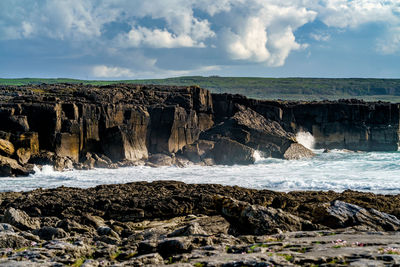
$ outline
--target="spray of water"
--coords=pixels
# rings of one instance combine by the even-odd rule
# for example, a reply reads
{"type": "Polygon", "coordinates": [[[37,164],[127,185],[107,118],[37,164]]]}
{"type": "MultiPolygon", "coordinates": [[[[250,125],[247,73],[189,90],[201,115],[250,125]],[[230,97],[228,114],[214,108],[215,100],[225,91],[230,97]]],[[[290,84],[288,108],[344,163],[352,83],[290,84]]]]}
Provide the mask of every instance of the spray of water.
{"type": "Polygon", "coordinates": [[[296,134],[296,138],[297,142],[301,144],[305,147],[311,149],[315,148],[314,147],[314,145],[315,141],[314,138],[311,133],[303,131],[301,131],[296,134]]]}
{"type": "Polygon", "coordinates": [[[255,150],[253,154],[253,159],[254,157],[255,162],[258,162],[264,159],[261,155],[259,151],[255,150]]]}

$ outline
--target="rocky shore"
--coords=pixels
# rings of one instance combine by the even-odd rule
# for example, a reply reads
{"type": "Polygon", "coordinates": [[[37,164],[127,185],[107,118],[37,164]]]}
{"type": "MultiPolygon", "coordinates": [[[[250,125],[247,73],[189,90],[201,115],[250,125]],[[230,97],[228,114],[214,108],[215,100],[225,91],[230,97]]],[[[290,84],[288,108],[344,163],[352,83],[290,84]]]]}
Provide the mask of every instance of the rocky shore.
{"type": "Polygon", "coordinates": [[[309,132],[314,136],[316,148],[374,151],[394,151],[398,149],[400,105],[380,102],[370,103],[354,100],[307,102],[266,101],[250,99],[240,95],[212,94],[207,90],[198,87],[154,86],[123,84],[97,87],[86,85],[56,84],[52,85],[35,85],[16,87],[0,85],[0,172],[0,176],[15,176],[28,175],[33,172],[34,166],[51,165],[58,171],[67,169],[116,168],[121,166],[140,165],[158,166],[169,165],[184,166],[188,164],[215,165],[252,164],[255,159],[254,154],[257,150],[262,156],[289,159],[312,157],[313,153],[296,141],[296,133],[303,131],[309,132]]]}
{"type": "Polygon", "coordinates": [[[202,266],[364,266],[395,266],[400,264],[400,219],[399,195],[378,195],[353,191],[335,192],[296,192],[284,193],[265,190],[256,190],[218,185],[192,184],[170,181],[148,183],[140,182],[127,184],[105,185],[84,189],[62,187],[54,189],[0,193],[0,266],[141,266],[145,265],[202,266]]]}

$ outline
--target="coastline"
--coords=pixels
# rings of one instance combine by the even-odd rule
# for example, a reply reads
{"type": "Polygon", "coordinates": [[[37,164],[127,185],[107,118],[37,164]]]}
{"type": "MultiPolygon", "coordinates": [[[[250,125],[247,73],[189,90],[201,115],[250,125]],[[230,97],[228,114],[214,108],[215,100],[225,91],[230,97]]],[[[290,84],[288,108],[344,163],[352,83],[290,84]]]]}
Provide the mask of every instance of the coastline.
{"type": "Polygon", "coordinates": [[[43,266],[56,266],[60,264],[74,264],[78,266],[112,266],[126,265],[139,266],[147,264],[175,264],[179,266],[238,266],[242,264],[253,266],[274,266],[329,264],[352,264],[358,262],[371,261],[377,264],[393,264],[398,262],[397,249],[400,244],[397,232],[400,227],[400,221],[396,218],[400,213],[399,203],[400,195],[380,195],[351,191],[339,193],[330,191],[326,192],[298,191],[286,193],[209,184],[188,184],[171,181],[158,181],[153,183],[141,182],[100,186],[85,189],[62,187],[54,189],[39,189],[28,192],[14,192],[0,193],[0,211],[2,222],[0,231],[1,255],[0,266],[10,266],[17,264],[39,264],[43,266]]]}

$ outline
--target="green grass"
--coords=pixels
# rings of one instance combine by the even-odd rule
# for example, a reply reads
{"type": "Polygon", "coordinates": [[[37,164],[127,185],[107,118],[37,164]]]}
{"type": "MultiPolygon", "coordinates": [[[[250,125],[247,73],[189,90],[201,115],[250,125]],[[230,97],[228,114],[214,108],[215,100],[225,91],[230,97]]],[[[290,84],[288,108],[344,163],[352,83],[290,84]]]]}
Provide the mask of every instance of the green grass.
{"type": "Polygon", "coordinates": [[[52,79],[29,78],[15,79],[0,79],[0,85],[12,85],[17,86],[22,85],[39,84],[43,83],[48,84],[62,83],[81,84],[89,84],[98,86],[122,83],[138,84],[177,85],[183,86],[196,85],[206,88],[215,93],[222,93],[241,94],[252,98],[263,99],[308,100],[333,100],[341,98],[355,98],[364,99],[368,101],[374,101],[378,100],[394,102],[400,102],[400,79],[371,79],[351,78],[345,79],[323,78],[268,78],[246,77],[226,77],[212,76],[208,77],[196,76],[188,76],[175,78],[159,79],[131,80],[106,81],[94,80],[82,80],[62,78],[52,79]]]}

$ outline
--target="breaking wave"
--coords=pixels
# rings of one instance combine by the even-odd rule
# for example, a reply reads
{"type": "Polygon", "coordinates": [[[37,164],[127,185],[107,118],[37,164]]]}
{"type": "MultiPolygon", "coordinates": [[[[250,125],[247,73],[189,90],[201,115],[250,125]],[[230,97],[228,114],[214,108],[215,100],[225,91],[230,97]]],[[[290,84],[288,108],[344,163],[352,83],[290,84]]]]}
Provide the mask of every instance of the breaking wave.
{"type": "Polygon", "coordinates": [[[305,147],[310,149],[314,149],[314,146],[315,140],[312,134],[308,132],[302,131],[301,131],[296,134],[296,138],[297,142],[301,144],[305,147]]]}
{"type": "Polygon", "coordinates": [[[317,154],[315,158],[289,161],[280,159],[264,158],[258,153],[255,154],[256,164],[245,166],[189,166],[184,168],[172,167],[153,168],[145,166],[130,167],[117,169],[97,169],[86,171],[77,170],[62,172],[54,172],[51,166],[46,166],[29,177],[14,178],[10,177],[0,178],[0,191],[25,191],[40,188],[52,188],[60,186],[65,186],[86,188],[102,184],[124,183],[139,181],[174,180],[190,183],[213,183],[227,185],[236,185],[249,188],[266,189],[281,191],[306,190],[327,190],[342,191],[347,189],[389,194],[400,194],[400,152],[375,152],[371,153],[363,152],[358,153],[335,150],[329,153],[324,153],[320,150],[314,150],[317,154]]]}

